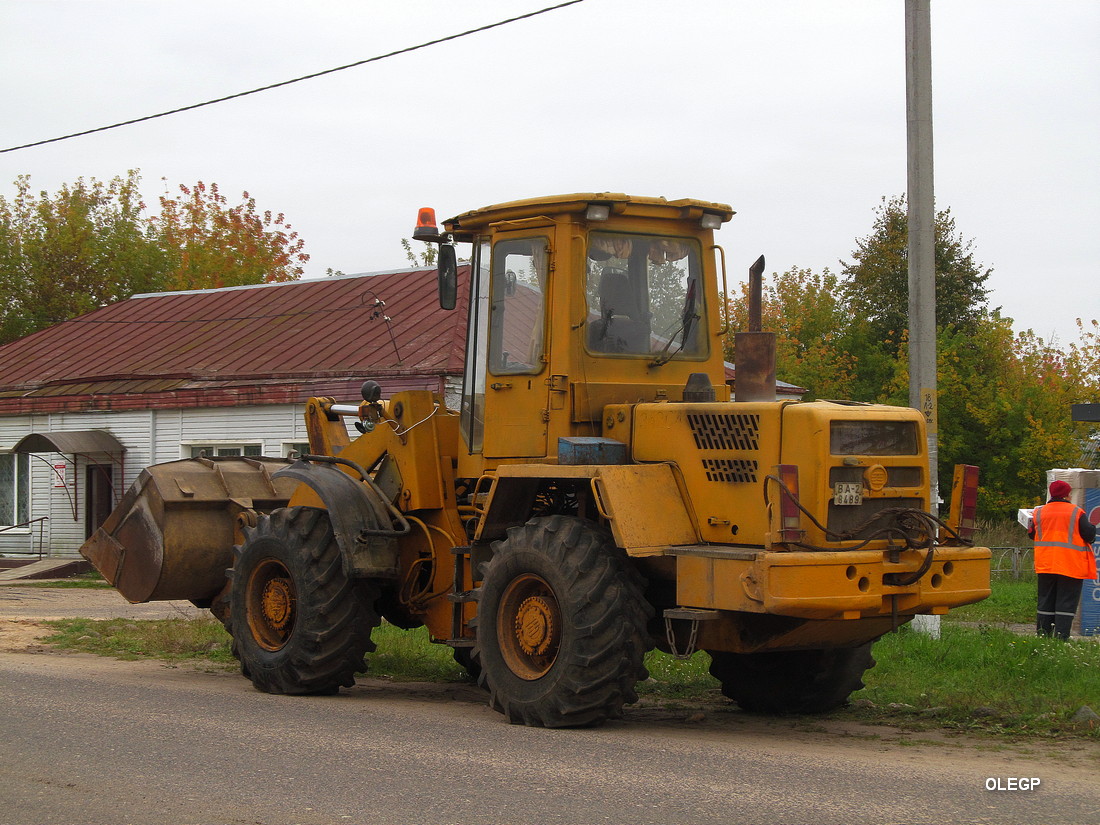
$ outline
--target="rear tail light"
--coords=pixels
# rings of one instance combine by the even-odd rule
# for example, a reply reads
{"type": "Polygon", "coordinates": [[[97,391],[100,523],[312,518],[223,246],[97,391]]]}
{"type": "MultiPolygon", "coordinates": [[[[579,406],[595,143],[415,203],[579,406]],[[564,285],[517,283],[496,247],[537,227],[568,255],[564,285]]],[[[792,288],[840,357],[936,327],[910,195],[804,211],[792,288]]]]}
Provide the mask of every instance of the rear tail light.
{"type": "Polygon", "coordinates": [[[801,525],[801,513],[798,503],[799,490],[798,483],[798,465],[778,465],[777,474],[782,484],[780,491],[780,534],[783,542],[794,542],[801,541],[804,535],[801,525]]]}
{"type": "Polygon", "coordinates": [[[963,541],[970,542],[976,530],[976,518],[979,469],[976,465],[955,465],[953,479],[952,494],[948,524],[963,541]]]}

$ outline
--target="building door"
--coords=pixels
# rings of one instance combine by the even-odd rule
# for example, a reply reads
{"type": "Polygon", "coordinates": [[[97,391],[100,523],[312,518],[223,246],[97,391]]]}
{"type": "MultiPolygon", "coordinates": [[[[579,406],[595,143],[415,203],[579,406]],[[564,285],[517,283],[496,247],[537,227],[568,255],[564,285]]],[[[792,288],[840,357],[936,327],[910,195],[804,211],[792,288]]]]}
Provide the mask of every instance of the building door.
{"type": "Polygon", "coordinates": [[[112,465],[90,464],[86,467],[85,504],[86,537],[90,537],[106,519],[114,507],[114,495],[113,490],[114,474],[112,465]]]}

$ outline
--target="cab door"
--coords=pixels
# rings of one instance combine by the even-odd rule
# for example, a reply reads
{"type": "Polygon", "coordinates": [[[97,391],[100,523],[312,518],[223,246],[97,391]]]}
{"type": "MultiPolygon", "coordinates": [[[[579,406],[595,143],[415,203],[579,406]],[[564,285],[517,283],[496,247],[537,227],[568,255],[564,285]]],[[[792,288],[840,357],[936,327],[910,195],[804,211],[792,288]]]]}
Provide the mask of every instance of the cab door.
{"type": "Polygon", "coordinates": [[[488,458],[543,457],[547,450],[547,424],[546,417],[548,388],[545,378],[547,363],[547,307],[550,243],[548,235],[517,235],[499,235],[492,248],[487,313],[487,340],[485,374],[484,455],[488,458]]]}

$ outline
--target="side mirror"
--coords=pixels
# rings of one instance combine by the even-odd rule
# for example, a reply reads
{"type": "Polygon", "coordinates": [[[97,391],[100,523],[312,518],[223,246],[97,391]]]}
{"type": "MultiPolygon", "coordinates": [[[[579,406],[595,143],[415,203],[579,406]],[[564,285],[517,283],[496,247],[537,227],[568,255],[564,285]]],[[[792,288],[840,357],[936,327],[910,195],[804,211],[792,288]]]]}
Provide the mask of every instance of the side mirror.
{"type": "Polygon", "coordinates": [[[438,285],[440,308],[447,310],[452,310],[456,307],[457,289],[457,262],[456,249],[453,243],[440,243],[437,261],[438,271],[438,285]]]}

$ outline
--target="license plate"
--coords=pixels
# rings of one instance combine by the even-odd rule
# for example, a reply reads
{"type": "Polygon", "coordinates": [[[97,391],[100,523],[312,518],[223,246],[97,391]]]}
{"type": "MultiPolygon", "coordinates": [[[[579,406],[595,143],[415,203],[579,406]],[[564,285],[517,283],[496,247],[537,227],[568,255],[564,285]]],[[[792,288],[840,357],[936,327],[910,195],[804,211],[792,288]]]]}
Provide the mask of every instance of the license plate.
{"type": "Polygon", "coordinates": [[[836,482],[834,485],[834,503],[837,505],[861,505],[863,487],[861,482],[836,482]]]}

